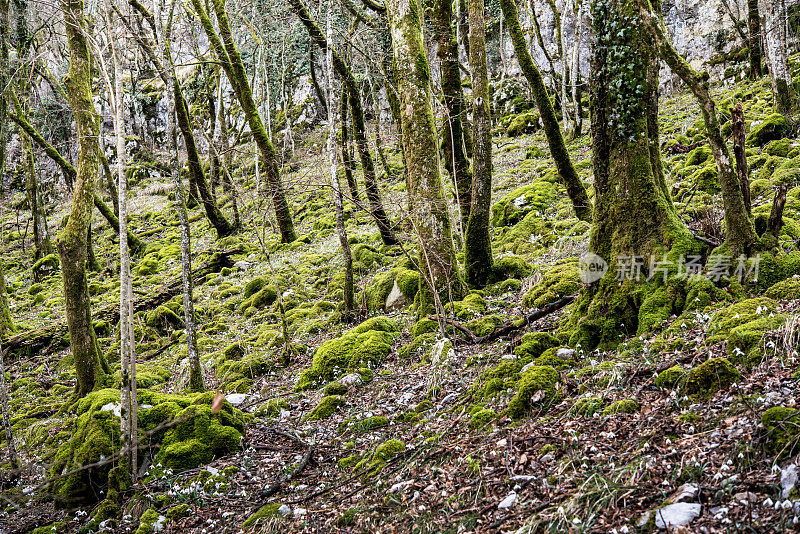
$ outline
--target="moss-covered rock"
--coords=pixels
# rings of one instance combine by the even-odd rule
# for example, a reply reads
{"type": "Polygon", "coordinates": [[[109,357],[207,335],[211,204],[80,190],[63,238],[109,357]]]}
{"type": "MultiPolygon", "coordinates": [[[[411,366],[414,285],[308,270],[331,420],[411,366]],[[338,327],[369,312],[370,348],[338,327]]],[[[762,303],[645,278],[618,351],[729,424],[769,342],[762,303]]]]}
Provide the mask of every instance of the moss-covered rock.
{"type": "Polygon", "coordinates": [[[523,299],[523,304],[530,308],[540,308],[561,298],[576,293],[579,288],[579,282],[578,261],[576,257],[558,262],[543,272],[541,280],[528,291],[523,299]]]}
{"type": "Polygon", "coordinates": [[[545,366],[532,366],[520,375],[520,379],[516,385],[517,391],[508,406],[508,414],[515,419],[520,419],[526,416],[536,404],[545,408],[559,396],[556,387],[560,379],[560,375],[553,367],[545,366]]]}
{"type": "Polygon", "coordinates": [[[656,387],[668,389],[674,388],[678,386],[685,376],[686,374],[685,370],[678,364],[660,372],[654,380],[654,384],[656,387]]]}
{"type": "Polygon", "coordinates": [[[572,414],[590,417],[602,409],[604,402],[602,398],[598,397],[584,397],[577,400],[571,410],[572,414]]]}
{"type": "Polygon", "coordinates": [[[530,212],[542,212],[557,199],[557,190],[551,183],[541,180],[511,191],[492,206],[492,223],[494,227],[511,226],[519,222],[530,212]]]}
{"type": "Polygon", "coordinates": [[[640,408],[639,403],[633,399],[623,399],[614,402],[608,406],[603,411],[603,415],[605,416],[617,414],[630,414],[638,412],[640,408]]]}
{"type": "Polygon", "coordinates": [[[338,407],[342,406],[345,402],[344,398],[340,395],[329,395],[322,398],[319,403],[304,419],[307,421],[314,421],[328,418],[335,412],[338,407]]]}
{"type": "Polygon", "coordinates": [[[783,138],[785,139],[778,139],[771,141],[764,146],[762,150],[763,153],[784,158],[788,156],[792,145],[792,140],[783,138]]]}
{"type": "Polygon", "coordinates": [[[727,387],[741,379],[739,371],[725,358],[712,358],[692,369],[686,376],[682,389],[684,393],[697,396],[704,398],[710,398],[718,391],[727,387]]]}
{"type": "Polygon", "coordinates": [[[800,416],[797,409],[788,407],[773,407],[766,410],[762,416],[761,421],[766,430],[764,445],[768,454],[782,458],[788,458],[800,451],[800,416]]]}
{"type": "Polygon", "coordinates": [[[469,293],[463,300],[449,303],[445,306],[445,311],[453,313],[457,318],[464,320],[468,320],[486,313],[487,309],[487,304],[484,298],[477,293],[469,293]]]}
{"type": "Polygon", "coordinates": [[[242,525],[243,529],[247,530],[258,525],[261,522],[282,517],[280,511],[281,503],[271,503],[265,505],[248,517],[242,525]]]}
{"type": "Polygon", "coordinates": [[[702,145],[690,151],[686,157],[685,166],[693,166],[700,165],[712,159],[713,155],[710,146],[706,145],[702,145]]]}
{"type": "Polygon", "coordinates": [[[318,387],[323,383],[335,380],[350,371],[355,371],[364,367],[374,370],[391,351],[393,341],[399,330],[397,324],[392,320],[386,317],[373,317],[347,332],[339,338],[328,341],[317,348],[312,361],[312,367],[301,373],[295,388],[296,392],[318,387]]]}
{"type": "Polygon", "coordinates": [[[510,117],[510,119],[506,121],[506,134],[510,137],[516,137],[528,133],[533,133],[539,129],[539,114],[535,111],[527,111],[510,117]]]}
{"type": "Polygon", "coordinates": [[[800,276],[796,276],[774,284],[767,289],[764,294],[765,297],[777,300],[793,300],[800,299],[800,276]]]}
{"type": "Polygon", "coordinates": [[[345,395],[349,389],[347,386],[337,381],[333,381],[325,386],[322,392],[324,396],[337,395],[345,395]]]}
{"type": "Polygon", "coordinates": [[[512,255],[505,255],[494,260],[492,268],[493,279],[497,281],[505,280],[511,278],[519,279],[524,278],[530,274],[532,270],[530,263],[520,256],[512,255]]]}
{"type": "Polygon", "coordinates": [[[406,450],[406,446],[404,442],[397,439],[391,439],[379,445],[374,450],[371,456],[369,454],[355,466],[356,471],[366,468],[368,476],[373,476],[381,472],[388,461],[406,450]]]}
{"type": "Polygon", "coordinates": [[[791,126],[787,119],[781,114],[775,113],[766,117],[759,123],[751,127],[751,130],[746,139],[747,146],[763,146],[770,141],[783,138],[791,133],[791,126]]]}
{"type": "Polygon", "coordinates": [[[469,428],[475,430],[482,429],[493,421],[497,417],[497,413],[491,409],[481,409],[472,414],[469,421],[469,428]]]}
{"type": "Polygon", "coordinates": [[[158,532],[162,530],[166,521],[166,517],[161,515],[153,508],[148,508],[142,515],[139,520],[139,525],[134,534],[150,534],[154,532],[158,532]]]}
{"type": "Polygon", "coordinates": [[[252,279],[243,287],[242,292],[244,298],[249,298],[259,291],[267,285],[267,280],[263,277],[258,276],[252,279]]]}
{"type": "Polygon", "coordinates": [[[495,314],[490,314],[468,322],[467,327],[477,336],[485,336],[490,334],[499,326],[506,322],[502,316],[495,314]]]}
{"type": "Polygon", "coordinates": [[[57,254],[49,254],[36,261],[32,267],[32,272],[40,279],[49,276],[58,271],[60,263],[59,262],[59,258],[57,254]]]}

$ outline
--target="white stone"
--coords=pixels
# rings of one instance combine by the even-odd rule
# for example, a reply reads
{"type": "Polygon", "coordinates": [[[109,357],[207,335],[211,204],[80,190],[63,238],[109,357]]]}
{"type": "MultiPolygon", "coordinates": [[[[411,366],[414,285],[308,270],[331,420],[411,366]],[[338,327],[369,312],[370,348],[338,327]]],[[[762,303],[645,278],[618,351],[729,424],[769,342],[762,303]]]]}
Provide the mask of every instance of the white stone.
{"type": "Polygon", "coordinates": [[[562,359],[572,359],[575,353],[575,350],[570,348],[559,348],[556,353],[557,357],[561,358],[562,359]]]}
{"type": "Polygon", "coordinates": [[[356,373],[350,373],[339,379],[340,383],[348,387],[357,386],[361,384],[362,380],[360,375],[356,373]]]}
{"type": "Polygon", "coordinates": [[[249,269],[251,264],[249,262],[242,260],[235,262],[233,266],[234,268],[241,271],[245,271],[249,269]]]}
{"type": "Polygon", "coordinates": [[[691,502],[695,501],[695,498],[699,491],[699,487],[695,484],[688,483],[679,487],[673,494],[668,501],[672,503],[691,502]]]}
{"type": "Polygon", "coordinates": [[[781,476],[780,481],[782,489],[782,498],[786,499],[797,484],[798,480],[798,475],[797,466],[793,463],[781,470],[781,476]]]}
{"type": "Polygon", "coordinates": [[[385,308],[387,312],[401,309],[408,304],[408,300],[401,292],[396,279],[395,280],[392,289],[387,297],[385,304],[385,308]]]}
{"type": "Polygon", "coordinates": [[[517,494],[512,491],[498,504],[498,509],[503,510],[511,508],[516,502],[517,498],[517,494]]]}
{"type": "Polygon", "coordinates": [[[288,505],[284,504],[283,504],[279,507],[278,512],[283,516],[285,516],[291,513],[291,509],[288,505]]]}
{"type": "Polygon", "coordinates": [[[694,503],[677,503],[668,505],[663,508],[656,511],[656,526],[661,529],[672,528],[679,526],[687,525],[699,516],[702,508],[700,504],[694,503]]]}
{"type": "Polygon", "coordinates": [[[299,517],[303,516],[307,514],[307,510],[303,508],[295,508],[293,512],[294,517],[299,517]]]}
{"type": "Polygon", "coordinates": [[[226,395],[225,399],[231,404],[235,406],[239,405],[243,403],[247,397],[247,394],[238,393],[234,393],[226,395]]]}
{"type": "Polygon", "coordinates": [[[116,403],[112,402],[104,405],[101,407],[101,411],[111,411],[115,415],[119,417],[121,414],[121,403],[116,403]]]}

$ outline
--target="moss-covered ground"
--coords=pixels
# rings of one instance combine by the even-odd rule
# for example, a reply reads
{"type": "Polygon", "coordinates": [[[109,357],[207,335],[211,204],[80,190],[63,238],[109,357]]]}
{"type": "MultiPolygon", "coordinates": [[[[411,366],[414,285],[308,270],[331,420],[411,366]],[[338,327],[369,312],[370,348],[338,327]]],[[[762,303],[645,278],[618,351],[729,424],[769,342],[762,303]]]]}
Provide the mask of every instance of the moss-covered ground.
{"type": "MultiPolygon", "coordinates": [[[[742,101],[750,137],[748,148],[756,226],[765,224],[776,185],[789,183],[784,226],[755,283],[691,281],[668,287],[652,285],[634,295],[642,309],[631,336],[614,349],[589,351],[577,344],[569,307],[491,344],[460,344],[463,332],[447,328],[451,343],[441,343],[437,322],[417,316],[414,304],[421,278],[415,246],[385,247],[367,215],[346,202],[346,225],[353,253],[358,314],[347,323],[342,317],[344,274],[325,176],[321,127],[298,138],[297,155],[282,168],[300,239],[283,245],[269,229],[270,206],[256,192],[251,163],[238,166],[235,175],[245,230],[219,241],[198,206],[190,207],[196,266],[215,250],[242,249],[232,260],[242,263],[199,280],[195,291],[199,349],[208,394],[190,395],[180,296],[136,315],[142,470],[139,486],[117,488],[113,461],[45,484],[48,478],[112,456],[119,450],[119,337],[117,325],[97,322],[98,343],[112,369],[104,388],[78,403],[72,396],[76,378],[64,339],[57,351],[10,354],[8,364],[12,426],[26,470],[21,478],[3,485],[0,531],[75,532],[99,531],[236,532],[245,524],[247,531],[398,531],[443,532],[516,530],[527,525],[556,532],[585,532],[629,528],[684,482],[702,484],[709,512],[691,526],[718,531],[729,525],[779,531],[792,525],[793,513],[761,505],[767,498],[778,501],[779,468],[800,448],[796,417],[800,281],[800,188],[796,182],[800,144],[773,123],[769,79],[713,87],[721,112],[742,101]],[[737,501],[735,495],[749,491],[756,495],[757,513],[737,501]],[[210,408],[216,388],[229,396],[219,414],[210,408]],[[502,512],[496,505],[514,490],[517,504],[502,512]],[[386,311],[386,298],[399,292],[401,303],[386,311]],[[279,480],[286,481],[267,498],[261,493],[279,480]],[[307,445],[314,449],[299,473],[307,445]]],[[[533,112],[500,119],[495,130],[492,226],[496,273],[491,285],[445,306],[448,314],[478,336],[581,289],[576,260],[587,248],[589,226],[575,219],[533,112]]],[[[718,240],[723,229],[717,172],[704,145],[699,109],[690,95],[673,95],[661,99],[662,152],[668,185],[678,212],[693,231],[718,240]]],[[[142,299],[180,274],[179,230],[167,178],[151,175],[133,184],[131,228],[148,244],[144,254],[134,259],[134,292],[142,299]]],[[[58,271],[32,284],[30,240],[16,224],[27,212],[4,214],[4,264],[11,312],[21,332],[63,321],[64,305],[58,271]]],[[[103,269],[88,276],[93,307],[116,305],[119,293],[114,232],[96,215],[94,248],[103,269]]],[[[380,177],[386,205],[405,242],[413,243],[397,145],[386,148],[396,181],[380,177]]],[[[590,139],[586,134],[567,145],[582,179],[591,186],[590,139]]],[[[53,233],[66,211],[60,204],[49,217],[53,233]]]]}

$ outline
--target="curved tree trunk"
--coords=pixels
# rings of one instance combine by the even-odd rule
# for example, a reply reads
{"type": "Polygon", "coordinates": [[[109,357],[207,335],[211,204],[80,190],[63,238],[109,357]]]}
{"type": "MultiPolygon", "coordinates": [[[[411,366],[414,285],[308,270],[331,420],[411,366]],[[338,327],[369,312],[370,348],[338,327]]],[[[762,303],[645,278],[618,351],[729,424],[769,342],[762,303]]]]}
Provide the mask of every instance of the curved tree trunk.
{"type": "Polygon", "coordinates": [[[469,60],[472,77],[472,97],[474,150],[473,155],[472,203],[465,234],[465,277],[468,284],[475,287],[484,287],[490,280],[492,272],[492,254],[490,232],[491,186],[492,168],[491,121],[489,104],[490,98],[486,57],[484,0],[469,0],[470,50],[469,60]]]}
{"type": "Polygon", "coordinates": [[[70,336],[70,345],[76,369],[78,395],[83,396],[103,384],[105,375],[104,362],[98,350],[91,318],[90,303],[86,278],[87,240],[93,202],[95,174],[97,167],[97,143],[99,126],[91,92],[91,61],[86,37],[87,27],[83,11],[83,0],[62,0],[70,57],[70,68],[64,82],[66,92],[76,123],[79,152],[72,204],[68,221],[56,242],[61,262],[67,323],[70,336]]]}
{"type": "Polygon", "coordinates": [[[519,64],[532,89],[540,113],[551,154],[564,184],[578,219],[585,221],[592,221],[591,204],[585,189],[572,163],[563,138],[556,115],[539,71],[531,57],[519,22],[515,0],[500,0],[500,4],[519,64]]]}

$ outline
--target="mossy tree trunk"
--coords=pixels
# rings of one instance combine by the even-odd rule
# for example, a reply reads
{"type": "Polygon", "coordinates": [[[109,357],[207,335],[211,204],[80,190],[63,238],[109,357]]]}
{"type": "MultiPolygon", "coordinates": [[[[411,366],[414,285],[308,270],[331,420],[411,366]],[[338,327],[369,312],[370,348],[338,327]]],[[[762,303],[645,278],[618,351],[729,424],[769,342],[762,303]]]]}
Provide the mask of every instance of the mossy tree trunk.
{"type": "Polygon", "coordinates": [[[242,59],[234,41],[225,8],[224,0],[212,0],[214,10],[219,28],[219,35],[200,0],[192,0],[192,4],[199,17],[218,59],[221,63],[232,86],[246,118],[252,134],[261,154],[266,176],[266,184],[273,203],[282,242],[287,243],[294,241],[297,237],[282,182],[279,175],[277,156],[273,145],[268,136],[260,117],[242,59]]]}
{"type": "Polygon", "coordinates": [[[78,396],[82,396],[103,385],[106,371],[104,360],[98,350],[92,322],[86,275],[87,251],[87,240],[94,197],[95,174],[98,166],[97,151],[99,124],[92,97],[91,82],[91,59],[86,37],[88,32],[82,0],[62,0],[61,4],[64,15],[70,58],[69,71],[64,81],[65,89],[75,121],[79,149],[72,203],[67,224],[58,237],[56,245],[60,258],[63,280],[65,307],[71,350],[74,360],[77,382],[76,387],[78,396]]]}
{"type": "Polygon", "coordinates": [[[374,163],[369,148],[366,132],[364,112],[358,85],[351,71],[340,54],[335,50],[327,40],[301,0],[289,0],[290,7],[304,25],[310,36],[322,50],[327,51],[330,47],[333,58],[334,67],[346,86],[349,106],[352,115],[354,135],[362,166],[366,195],[369,202],[370,212],[377,225],[383,241],[385,245],[392,245],[398,242],[383,206],[379,189],[375,175],[374,163]]]}
{"type": "Polygon", "coordinates": [[[726,243],[730,253],[736,256],[749,253],[754,250],[757,240],[754,224],[744,202],[740,181],[731,164],[732,160],[731,155],[721,131],[714,101],[710,95],[707,72],[697,73],[677,52],[668,40],[658,16],[653,10],[648,0],[634,0],[638,7],[642,30],[653,44],[656,52],[682,80],[694,94],[700,105],[708,139],[717,167],[723,198],[726,228],[726,243]]]}
{"type": "Polygon", "coordinates": [[[442,132],[444,166],[451,175],[456,189],[461,215],[462,227],[466,228],[471,208],[472,178],[469,161],[467,157],[463,134],[466,115],[459,62],[458,44],[455,37],[452,25],[454,19],[450,0],[435,0],[432,11],[432,25],[433,35],[437,43],[437,55],[440,62],[442,94],[445,106],[445,114],[442,132]]]}
{"type": "Polygon", "coordinates": [[[750,65],[750,75],[751,79],[758,79],[762,74],[762,50],[761,39],[760,20],[758,4],[760,0],[747,0],[748,18],[748,27],[749,35],[748,42],[750,65]]]}
{"type": "MultiPolygon", "coordinates": [[[[391,0],[386,3],[392,39],[394,60],[397,71],[396,85],[399,97],[405,162],[408,177],[412,224],[419,238],[420,260],[429,274],[425,278],[430,288],[437,294],[447,290],[451,298],[456,301],[463,292],[451,234],[450,218],[439,169],[439,155],[435,123],[432,108],[429,67],[421,31],[422,10],[419,0],[391,0]]],[[[420,308],[426,308],[422,301],[420,308]]]]}
{"type": "Polygon", "coordinates": [[[357,201],[360,199],[355,174],[355,165],[353,161],[350,145],[348,122],[348,109],[347,88],[343,83],[341,94],[340,107],[341,153],[343,169],[348,186],[352,199],[357,201]]]}
{"type": "Polygon", "coordinates": [[[774,110],[788,118],[796,111],[797,103],[797,96],[792,85],[792,81],[787,61],[788,57],[788,39],[786,23],[786,0],[759,0],[759,9],[768,65],[773,88],[774,110]]]}
{"type": "Polygon", "coordinates": [[[492,255],[490,229],[492,167],[491,120],[489,104],[490,99],[485,37],[486,27],[484,8],[484,0],[469,0],[470,49],[469,58],[472,80],[473,144],[473,170],[471,200],[472,204],[465,232],[465,277],[468,284],[474,287],[484,287],[490,280],[492,272],[492,255]]]}
{"type": "Polygon", "coordinates": [[[591,205],[586,191],[573,165],[565,144],[557,118],[540,73],[529,53],[523,31],[519,23],[518,14],[515,0],[500,0],[501,9],[514,47],[519,65],[530,85],[539,110],[550,151],[578,219],[585,221],[591,221],[592,214],[591,205]]]}
{"type": "Polygon", "coordinates": [[[697,244],[679,217],[666,191],[659,182],[658,170],[654,168],[651,148],[653,131],[649,116],[658,94],[651,85],[659,83],[652,67],[658,60],[650,39],[643,31],[635,0],[593,0],[591,8],[594,39],[591,62],[590,91],[592,150],[595,181],[594,220],[590,236],[589,250],[603,259],[610,268],[603,278],[590,285],[572,312],[578,329],[573,342],[579,342],[584,350],[616,346],[625,336],[637,333],[641,300],[638,289],[645,280],[616,271],[625,258],[645,263],[641,274],[646,277],[648,258],[660,259],[667,253],[676,262],[681,254],[691,254],[697,250],[697,244]]]}

